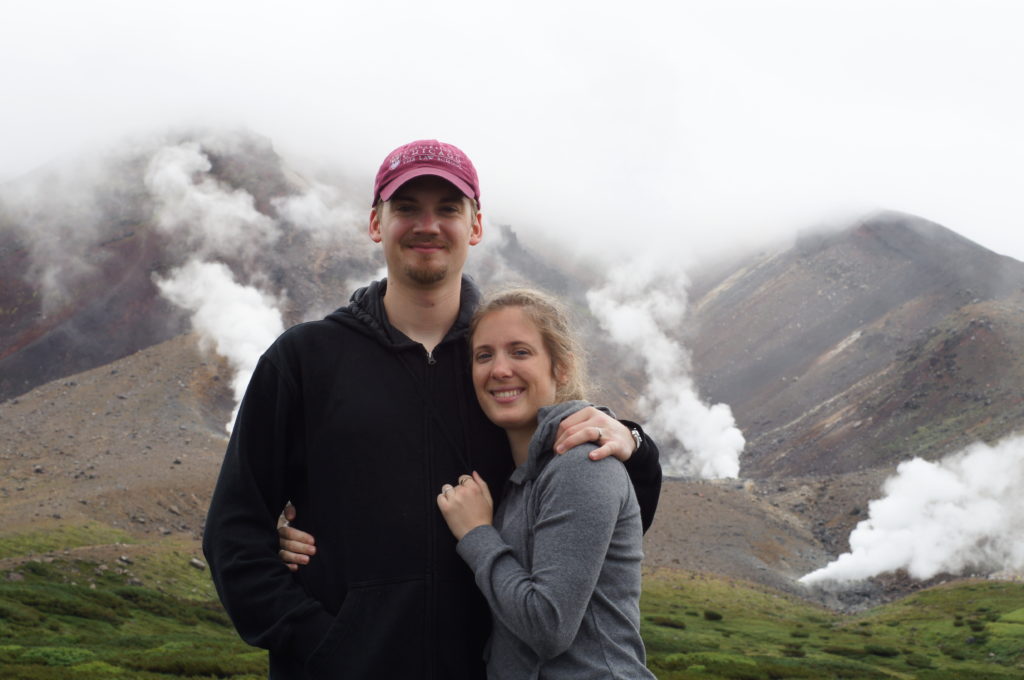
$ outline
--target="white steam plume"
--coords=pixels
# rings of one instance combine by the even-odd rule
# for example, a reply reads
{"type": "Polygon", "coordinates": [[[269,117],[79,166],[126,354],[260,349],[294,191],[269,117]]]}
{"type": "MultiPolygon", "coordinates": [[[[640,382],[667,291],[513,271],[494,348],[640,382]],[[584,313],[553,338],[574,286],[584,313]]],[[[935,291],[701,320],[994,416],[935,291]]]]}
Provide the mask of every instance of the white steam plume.
{"type": "Polygon", "coordinates": [[[276,299],[254,288],[237,283],[228,267],[220,263],[193,261],[173,270],[166,279],[157,278],[156,282],[162,294],[173,303],[190,311],[193,328],[200,334],[201,339],[227,360],[235,372],[232,384],[236,405],[226,429],[230,432],[242,397],[258,360],[265,350],[284,330],[276,299]]]}
{"type": "Polygon", "coordinates": [[[228,266],[212,260],[228,258],[252,270],[257,255],[274,258],[274,246],[281,238],[285,225],[311,235],[320,258],[342,246],[353,256],[369,249],[370,240],[351,238],[367,210],[357,211],[351,201],[344,201],[332,187],[295,178],[292,183],[303,187],[303,193],[280,196],[270,200],[279,219],[260,212],[252,194],[224,183],[212,174],[213,165],[203,149],[226,156],[245,153],[253,139],[228,135],[212,135],[201,140],[163,146],[151,155],[143,180],[155,204],[156,228],[172,237],[189,258],[185,265],[171,271],[166,278],[154,277],[163,297],[190,312],[193,326],[205,344],[227,359],[235,373],[232,383],[236,405],[226,428],[230,429],[258,358],[284,329],[281,312],[283,301],[254,287],[238,283],[228,266]]]}
{"type": "Polygon", "coordinates": [[[926,579],[943,572],[960,573],[968,571],[1024,570],[1024,441],[1024,435],[1018,434],[992,446],[979,442],[934,464],[919,458],[899,464],[896,475],[888,479],[884,485],[885,497],[869,503],[869,518],[859,523],[850,536],[850,551],[824,567],[800,578],[807,585],[850,582],[903,568],[914,578],[926,579]]]}
{"type": "Polygon", "coordinates": [[[256,209],[252,195],[243,190],[226,187],[208,174],[213,166],[196,141],[163,147],[153,155],[146,170],[145,182],[157,206],[156,223],[160,230],[184,240],[183,245],[190,251],[205,257],[216,254],[251,256],[260,248],[273,243],[279,236],[278,226],[274,220],[256,209]]]}
{"type": "Polygon", "coordinates": [[[646,391],[638,407],[648,413],[647,424],[655,437],[670,437],[683,446],[687,454],[668,455],[662,462],[666,474],[707,478],[733,478],[738,476],[740,456],[746,441],[735,423],[730,407],[725,404],[706,405],[700,398],[690,375],[690,356],[686,349],[669,335],[669,331],[680,327],[687,307],[686,280],[681,274],[667,275],[664,267],[636,261],[627,266],[617,268],[604,286],[586,294],[590,308],[613,340],[642,358],[648,379],[646,391]]]}
{"type": "Polygon", "coordinates": [[[153,277],[161,294],[174,304],[189,311],[193,327],[200,335],[201,341],[227,360],[235,372],[232,382],[235,405],[227,430],[233,426],[238,407],[259,356],[284,329],[278,299],[253,288],[237,283],[230,269],[222,263],[202,260],[220,255],[231,255],[245,260],[272,245],[280,237],[280,228],[275,220],[257,210],[252,195],[241,189],[232,189],[210,175],[212,164],[195,141],[173,146],[165,146],[154,153],[145,172],[145,182],[155,202],[157,228],[175,237],[191,255],[187,264],[171,271],[167,278],[153,277]]]}

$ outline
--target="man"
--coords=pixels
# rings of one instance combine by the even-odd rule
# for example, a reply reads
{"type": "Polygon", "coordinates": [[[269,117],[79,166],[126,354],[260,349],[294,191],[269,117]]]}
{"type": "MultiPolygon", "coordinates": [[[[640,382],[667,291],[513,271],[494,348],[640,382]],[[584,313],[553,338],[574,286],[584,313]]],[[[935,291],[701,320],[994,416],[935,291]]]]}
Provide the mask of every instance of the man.
{"type": "MultiPolygon", "coordinates": [[[[376,176],[368,236],[383,246],[389,277],[357,291],[349,304],[321,321],[301,324],[285,332],[260,359],[240,408],[207,518],[203,547],[219,594],[238,631],[247,642],[270,649],[270,678],[484,678],[482,652],[491,617],[435,505],[440,485],[475,469],[499,492],[512,469],[506,436],[485,418],[472,393],[465,331],[479,292],[461,273],[470,247],[480,242],[483,232],[478,179],[471,161],[456,147],[431,140],[409,143],[388,155],[376,176]],[[294,574],[279,559],[276,517],[288,499],[294,504],[303,530],[316,536],[316,558],[294,574]]],[[[634,430],[593,408],[564,423],[557,447],[563,450],[585,441],[598,440],[598,454],[626,458],[649,526],[662,479],[655,446],[634,430]]]]}

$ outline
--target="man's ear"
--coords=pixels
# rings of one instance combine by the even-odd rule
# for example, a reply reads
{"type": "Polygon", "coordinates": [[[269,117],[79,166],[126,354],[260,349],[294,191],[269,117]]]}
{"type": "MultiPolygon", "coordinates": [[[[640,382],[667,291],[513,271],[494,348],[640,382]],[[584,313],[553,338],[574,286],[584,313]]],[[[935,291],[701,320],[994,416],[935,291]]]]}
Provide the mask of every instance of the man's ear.
{"type": "Polygon", "coordinates": [[[380,228],[380,216],[377,207],[371,209],[368,229],[368,233],[371,240],[376,243],[380,243],[382,239],[380,228]]]}
{"type": "Polygon", "coordinates": [[[475,215],[469,241],[469,245],[473,246],[478,244],[482,239],[483,234],[482,217],[482,212],[477,211],[475,215]]]}

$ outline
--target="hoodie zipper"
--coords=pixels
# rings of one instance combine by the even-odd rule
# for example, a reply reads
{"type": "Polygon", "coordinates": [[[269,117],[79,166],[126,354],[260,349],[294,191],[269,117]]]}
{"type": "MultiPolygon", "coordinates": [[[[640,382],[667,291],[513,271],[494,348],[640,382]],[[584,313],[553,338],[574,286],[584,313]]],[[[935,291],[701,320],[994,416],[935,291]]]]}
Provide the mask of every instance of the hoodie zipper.
{"type": "MultiPolygon", "coordinates": [[[[437,617],[439,594],[435,569],[438,544],[435,522],[431,520],[427,524],[428,529],[427,570],[428,601],[424,624],[427,629],[424,636],[429,649],[436,649],[438,632],[437,617]]],[[[434,467],[435,443],[430,435],[433,426],[431,409],[426,408],[423,419],[427,480],[428,485],[434,477],[434,467]]],[[[432,352],[423,347],[427,357],[428,368],[424,375],[424,392],[428,395],[432,395],[435,381],[434,371],[429,368],[437,364],[432,352]]],[[[437,670],[434,664],[429,663],[425,674],[428,679],[436,678],[437,670]]],[[[437,512],[436,504],[429,502],[431,497],[428,489],[427,497],[428,513],[437,512]]],[[[425,658],[434,659],[433,655],[428,652],[425,658]]]]}

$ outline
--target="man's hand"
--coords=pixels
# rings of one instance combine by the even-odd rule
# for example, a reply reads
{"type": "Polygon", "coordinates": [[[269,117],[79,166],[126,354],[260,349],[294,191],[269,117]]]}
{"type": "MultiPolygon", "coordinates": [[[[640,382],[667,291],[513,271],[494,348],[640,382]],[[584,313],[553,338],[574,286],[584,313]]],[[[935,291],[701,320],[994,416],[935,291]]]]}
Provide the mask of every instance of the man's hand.
{"type": "Polygon", "coordinates": [[[600,460],[610,455],[623,462],[627,462],[636,449],[636,443],[629,429],[620,422],[607,414],[593,407],[588,407],[573,414],[562,421],[559,428],[554,450],[559,454],[588,441],[593,441],[600,446],[588,455],[593,460],[600,460]]]}
{"type": "Polygon", "coordinates": [[[472,475],[461,475],[456,486],[445,484],[437,498],[437,503],[450,529],[457,540],[461,540],[466,533],[479,526],[492,524],[493,510],[493,501],[486,483],[475,470],[472,475]]]}
{"type": "Polygon", "coordinates": [[[310,534],[294,528],[288,524],[296,518],[296,509],[289,501],[278,520],[278,529],[280,550],[277,552],[289,570],[297,571],[300,565],[308,564],[311,555],[315,555],[316,550],[314,537],[310,534]]]}

